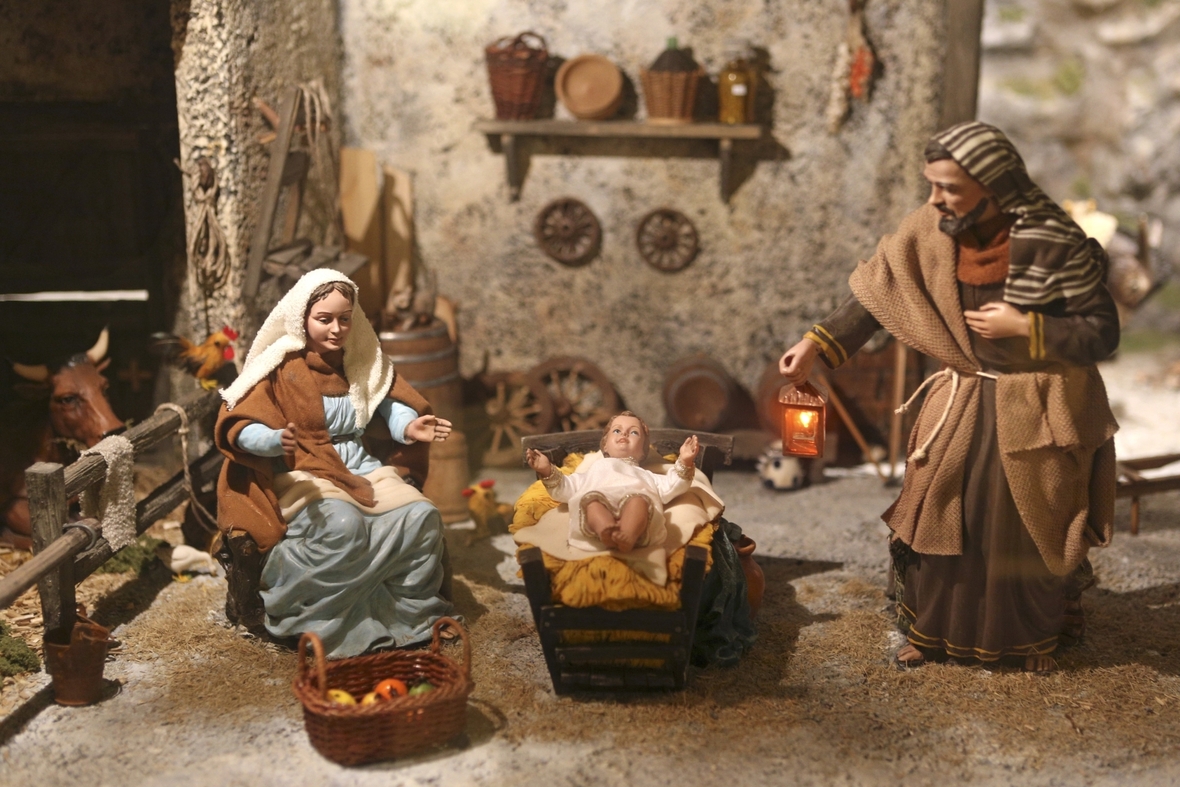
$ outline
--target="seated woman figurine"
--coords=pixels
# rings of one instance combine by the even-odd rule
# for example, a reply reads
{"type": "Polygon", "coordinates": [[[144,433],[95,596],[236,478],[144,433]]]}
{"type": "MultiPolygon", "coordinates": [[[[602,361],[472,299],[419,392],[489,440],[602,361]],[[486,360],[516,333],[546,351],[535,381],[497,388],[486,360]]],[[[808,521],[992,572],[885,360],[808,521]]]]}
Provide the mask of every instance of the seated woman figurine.
{"type": "Polygon", "coordinates": [[[638,466],[648,453],[648,429],[645,423],[629,410],[612,417],[605,427],[600,445],[604,457],[592,465],[586,473],[567,475],[556,469],[545,455],[534,449],[527,450],[526,461],[535,470],[554,501],[569,503],[569,546],[593,552],[606,548],[626,553],[637,547],[662,544],[665,538],[664,505],[689,489],[695,472],[695,458],[699,450],[699,440],[695,435],[687,438],[680,448],[678,460],[665,474],[660,475],[638,466]]]}
{"type": "Polygon", "coordinates": [[[438,510],[420,492],[367,452],[360,438],[375,415],[386,421],[393,439],[404,444],[445,440],[452,429],[449,421],[424,413],[426,402],[398,376],[356,301],[356,285],[337,271],[319,269],[305,274],[274,308],[259,331],[237,380],[221,392],[224,402],[216,424],[214,442],[227,457],[218,485],[219,523],[223,531],[247,530],[266,555],[261,581],[267,631],[282,638],[315,631],[331,657],[353,656],[378,647],[402,646],[428,639],[436,619],[453,614],[452,605],[440,595],[444,579],[442,522],[438,510]]]}

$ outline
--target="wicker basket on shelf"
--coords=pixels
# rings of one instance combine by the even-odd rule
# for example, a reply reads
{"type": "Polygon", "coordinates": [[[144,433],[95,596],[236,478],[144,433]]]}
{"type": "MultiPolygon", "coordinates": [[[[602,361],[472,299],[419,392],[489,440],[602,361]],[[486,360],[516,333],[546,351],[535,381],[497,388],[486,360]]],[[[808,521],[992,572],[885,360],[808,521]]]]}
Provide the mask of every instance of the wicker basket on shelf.
{"type": "Polygon", "coordinates": [[[651,71],[642,69],[641,77],[648,122],[667,124],[687,123],[692,122],[698,83],[704,72],[700,70],[694,71],[651,71]]]}
{"type": "Polygon", "coordinates": [[[505,36],[488,45],[485,51],[490,85],[496,109],[496,118],[501,120],[530,119],[535,118],[541,98],[549,61],[549,57],[544,38],[530,30],[513,37],[505,36]]]}
{"type": "Polygon", "coordinates": [[[473,687],[470,676],[471,652],[467,632],[456,620],[444,617],[435,622],[430,650],[396,650],[327,662],[319,637],[312,633],[302,634],[298,647],[298,668],[292,689],[304,707],[305,727],[313,747],[326,758],[342,765],[355,765],[400,757],[442,744],[462,733],[466,724],[466,701],[473,687]],[[327,700],[328,689],[342,689],[358,697],[373,690],[374,685],[391,677],[410,685],[428,682],[435,688],[426,694],[397,697],[368,705],[341,705],[327,700]],[[449,624],[457,630],[463,642],[464,662],[462,666],[440,653],[440,626],[449,624]],[[314,661],[309,664],[306,652],[309,642],[314,651],[314,661]]]}

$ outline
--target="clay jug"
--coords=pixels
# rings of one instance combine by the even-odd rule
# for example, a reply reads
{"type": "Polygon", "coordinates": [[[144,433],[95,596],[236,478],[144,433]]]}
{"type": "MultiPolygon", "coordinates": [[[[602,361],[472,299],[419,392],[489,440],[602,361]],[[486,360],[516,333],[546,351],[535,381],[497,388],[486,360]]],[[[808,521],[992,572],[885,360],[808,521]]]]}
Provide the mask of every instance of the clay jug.
{"type": "Polygon", "coordinates": [[[762,601],[765,589],[765,582],[763,570],[753,558],[753,554],[756,548],[756,543],[749,536],[743,535],[741,539],[734,543],[744,573],[747,581],[747,592],[752,618],[756,617],[762,601]]]}

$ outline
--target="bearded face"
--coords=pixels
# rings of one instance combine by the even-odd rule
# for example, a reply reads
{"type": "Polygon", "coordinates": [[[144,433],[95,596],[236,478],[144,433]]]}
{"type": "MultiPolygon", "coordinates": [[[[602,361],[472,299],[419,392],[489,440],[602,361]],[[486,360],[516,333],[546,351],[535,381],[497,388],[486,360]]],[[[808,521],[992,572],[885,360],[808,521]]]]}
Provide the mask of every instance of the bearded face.
{"type": "Polygon", "coordinates": [[[938,225],[942,231],[953,236],[999,213],[988,190],[971,176],[954,159],[944,158],[926,163],[924,174],[932,189],[928,201],[943,215],[938,225]]]}
{"type": "Polygon", "coordinates": [[[980,219],[987,210],[990,204],[988,198],[983,198],[976,207],[961,216],[957,215],[946,207],[936,206],[942,215],[938,225],[940,230],[949,236],[956,236],[979,223],[980,219]]]}

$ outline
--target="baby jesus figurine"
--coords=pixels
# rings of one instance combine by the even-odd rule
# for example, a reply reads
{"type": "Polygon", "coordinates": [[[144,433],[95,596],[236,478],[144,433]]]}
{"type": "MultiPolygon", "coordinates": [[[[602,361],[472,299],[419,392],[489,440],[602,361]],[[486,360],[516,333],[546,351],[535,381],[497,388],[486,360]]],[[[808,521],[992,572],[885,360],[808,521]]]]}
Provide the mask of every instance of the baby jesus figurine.
{"type": "Polygon", "coordinates": [[[526,461],[537,474],[554,500],[568,504],[570,513],[570,545],[587,551],[597,551],[604,548],[626,553],[637,547],[659,545],[659,533],[664,533],[664,505],[690,489],[695,470],[695,459],[699,449],[699,439],[693,434],[682,443],[677,461],[664,475],[654,473],[639,466],[648,453],[648,427],[631,411],[624,411],[611,419],[604,429],[601,445],[602,456],[584,471],[567,476],[543,454],[535,449],[528,449],[526,461]]]}

